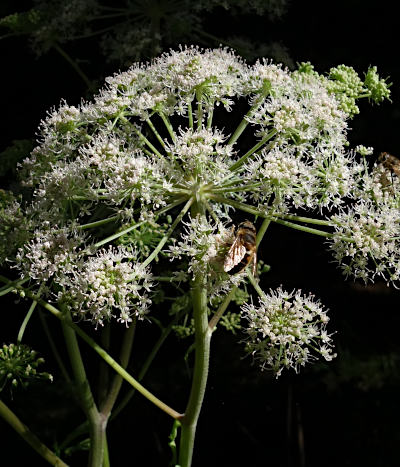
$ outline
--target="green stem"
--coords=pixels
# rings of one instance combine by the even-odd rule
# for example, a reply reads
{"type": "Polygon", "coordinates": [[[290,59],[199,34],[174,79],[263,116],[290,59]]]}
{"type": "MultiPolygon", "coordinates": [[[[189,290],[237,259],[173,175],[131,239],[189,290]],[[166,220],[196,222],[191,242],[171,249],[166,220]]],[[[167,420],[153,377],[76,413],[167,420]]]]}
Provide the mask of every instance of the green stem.
{"type": "Polygon", "coordinates": [[[98,467],[102,465],[104,444],[104,434],[105,424],[103,424],[95,403],[86,374],[75,331],[69,324],[70,319],[67,314],[68,319],[62,319],[62,326],[65,340],[74,376],[76,390],[83,409],[89,422],[90,442],[89,466],[98,467]]]}
{"type": "Polygon", "coordinates": [[[22,438],[41,456],[50,464],[54,466],[61,467],[67,467],[69,466],[65,463],[53,452],[36,437],[30,430],[9,408],[4,402],[0,400],[0,415],[22,438]]]}
{"type": "MultiPolygon", "coordinates": [[[[245,212],[252,214],[285,226],[290,227],[294,229],[299,230],[328,238],[334,237],[334,234],[324,231],[312,228],[280,219],[271,215],[266,215],[265,211],[260,211],[244,203],[239,202],[217,195],[210,195],[210,198],[217,202],[230,205],[245,212]]],[[[343,240],[352,242],[353,240],[344,236],[343,240]]]]}
{"type": "Polygon", "coordinates": [[[271,216],[267,216],[265,211],[260,211],[255,208],[244,203],[229,199],[219,195],[210,194],[209,198],[219,203],[226,204],[241,210],[250,214],[264,218],[268,218],[271,216]]]}
{"type": "MultiPolygon", "coordinates": [[[[276,223],[289,227],[294,229],[324,237],[329,238],[333,237],[335,234],[312,228],[298,224],[283,220],[276,218],[272,218],[271,220],[276,223]]],[[[354,240],[346,238],[348,239],[343,238],[347,241],[348,241],[352,242],[354,240]]]]}
{"type": "MultiPolygon", "coordinates": [[[[21,342],[27,325],[35,309],[37,304],[37,300],[33,300],[31,305],[24,319],[19,331],[17,338],[17,342],[19,343],[21,342]]],[[[40,296],[46,284],[42,283],[39,288],[38,293],[39,297],[40,296]]]]}
{"type": "Polygon", "coordinates": [[[193,116],[192,105],[190,101],[188,104],[188,113],[189,125],[190,129],[193,129],[193,116]]]}
{"type": "MultiPolygon", "coordinates": [[[[101,412],[106,419],[109,417],[116,400],[120,391],[123,379],[119,373],[115,374],[108,394],[101,407],[101,412]]],[[[121,365],[125,370],[128,365],[131,354],[133,342],[136,326],[136,319],[127,330],[126,329],[121,347],[120,360],[121,365]]]]}
{"type": "MultiPolygon", "coordinates": [[[[93,246],[98,247],[104,245],[102,244],[108,243],[143,225],[146,221],[142,221],[131,226],[108,237],[98,242],[93,246]]],[[[162,208],[154,213],[156,215],[160,215],[179,205],[183,203],[183,201],[187,200],[187,196],[183,198],[180,198],[166,206],[162,208]]]]}
{"type": "Polygon", "coordinates": [[[182,210],[173,223],[166,233],[162,238],[157,246],[149,256],[143,263],[142,266],[145,267],[156,257],[163,247],[176,227],[190,208],[193,202],[193,198],[190,198],[186,203],[182,210]]]}
{"type": "Polygon", "coordinates": [[[93,90],[93,86],[91,82],[84,72],[81,69],[77,63],[56,43],[53,43],[53,48],[67,61],[82,79],[89,90],[93,90]]]}
{"type": "MultiPolygon", "coordinates": [[[[142,380],[146,374],[150,366],[164,342],[170,333],[172,331],[173,327],[181,316],[181,314],[177,314],[167,327],[163,329],[159,338],[148,355],[138,375],[138,381],[142,380]]],[[[127,393],[123,399],[112,413],[111,415],[111,419],[114,419],[123,409],[128,403],[135,393],[137,391],[133,388],[127,393]]]]}
{"type": "Polygon", "coordinates": [[[270,92],[270,83],[264,86],[259,97],[246,114],[232,135],[227,144],[232,145],[236,142],[246,128],[249,123],[248,119],[260,106],[264,102],[265,98],[270,92]]]}
{"type": "Polygon", "coordinates": [[[207,122],[207,129],[210,129],[212,124],[213,116],[214,107],[213,106],[209,112],[208,111],[207,122]]]}
{"type": "Polygon", "coordinates": [[[16,287],[23,284],[29,280],[31,278],[27,277],[23,279],[18,279],[13,281],[9,281],[9,284],[6,285],[0,288],[0,297],[17,289],[16,288],[16,287]]]}
{"type": "MultiPolygon", "coordinates": [[[[208,325],[207,300],[207,275],[200,272],[195,277],[192,291],[193,311],[195,334],[195,358],[192,384],[189,398],[184,417],[180,420],[182,424],[179,455],[179,463],[180,467],[190,467],[192,459],[196,428],[205,392],[208,374],[211,336],[212,332],[208,325]]],[[[204,206],[200,203],[196,203],[191,211],[193,216],[200,214],[204,216],[204,206]]]]}
{"type": "Polygon", "coordinates": [[[33,312],[36,307],[37,303],[34,299],[24,319],[19,331],[17,338],[17,342],[20,343],[22,340],[24,332],[29,321],[33,312]]]}
{"type": "Polygon", "coordinates": [[[82,225],[77,226],[76,228],[79,230],[84,230],[98,227],[116,220],[118,219],[118,216],[114,216],[109,218],[96,221],[82,225]]]}
{"type": "Polygon", "coordinates": [[[299,222],[308,223],[318,225],[322,225],[330,227],[332,226],[332,222],[326,220],[310,218],[292,215],[283,215],[282,217],[286,220],[293,220],[299,222]]]}
{"type": "Polygon", "coordinates": [[[130,121],[124,117],[120,119],[127,123],[130,123],[133,129],[139,137],[149,148],[155,154],[162,159],[166,159],[165,158],[155,147],[142,133],[135,125],[132,125],[130,121]]]}
{"type": "Polygon", "coordinates": [[[277,132],[277,130],[273,129],[266,135],[243,156],[237,161],[229,168],[230,171],[234,171],[243,165],[249,157],[253,154],[270,140],[277,132]]]}
{"type": "Polygon", "coordinates": [[[155,136],[163,148],[165,149],[165,143],[161,136],[158,132],[157,130],[151,121],[150,118],[147,118],[146,121],[150,128],[153,132],[155,136]]]}
{"type": "Polygon", "coordinates": [[[110,236],[98,242],[94,245],[95,248],[99,248],[99,247],[116,239],[143,225],[146,221],[141,221],[143,222],[137,223],[129,227],[110,236]]]}
{"type": "Polygon", "coordinates": [[[42,311],[43,310],[39,310],[39,315],[41,323],[49,343],[52,353],[52,354],[56,361],[65,380],[69,384],[71,383],[71,379],[58,350],[58,346],[55,344],[52,333],[50,331],[46,321],[46,317],[42,311]]]}
{"type": "Polygon", "coordinates": [[[260,298],[264,300],[266,297],[265,293],[264,292],[259,285],[256,279],[253,275],[248,269],[247,271],[247,275],[249,280],[254,288],[257,292],[260,297],[260,298]]]}
{"type": "Polygon", "coordinates": [[[219,307],[217,311],[210,320],[208,325],[211,331],[213,331],[217,324],[220,319],[228,307],[231,301],[234,296],[237,289],[237,286],[233,286],[229,293],[226,296],[223,302],[222,303],[219,307]]]}
{"type": "Polygon", "coordinates": [[[176,135],[170,122],[169,118],[164,113],[160,112],[159,115],[163,121],[170,136],[173,142],[174,141],[176,140],[176,135]]]}

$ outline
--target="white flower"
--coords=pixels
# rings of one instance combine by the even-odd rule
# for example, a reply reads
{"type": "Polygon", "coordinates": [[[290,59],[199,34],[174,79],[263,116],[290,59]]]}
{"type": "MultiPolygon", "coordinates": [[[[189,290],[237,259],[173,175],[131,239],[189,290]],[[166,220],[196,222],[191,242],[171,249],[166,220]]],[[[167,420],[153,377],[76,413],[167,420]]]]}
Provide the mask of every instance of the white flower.
{"type": "Polygon", "coordinates": [[[152,277],[147,268],[143,268],[137,261],[137,252],[124,247],[111,248],[99,251],[96,256],[88,257],[80,269],[73,272],[66,285],[66,290],[59,294],[59,299],[64,299],[74,315],[89,320],[97,326],[114,317],[128,326],[135,315],[139,319],[143,319],[148,312],[148,307],[151,301],[147,295],[152,286],[152,277]]]}
{"type": "Polygon", "coordinates": [[[377,205],[369,201],[361,200],[351,208],[332,217],[336,232],[329,242],[335,258],[346,277],[350,275],[361,279],[365,282],[373,281],[377,275],[388,281],[397,281],[400,273],[400,213],[399,208],[389,205],[381,204],[377,205]]]}
{"type": "Polygon", "coordinates": [[[17,267],[21,272],[21,277],[27,276],[43,283],[52,277],[55,283],[63,284],[67,275],[72,273],[79,267],[80,263],[79,258],[84,246],[84,237],[83,235],[65,227],[61,228],[51,227],[48,223],[44,223],[42,230],[36,230],[33,234],[33,239],[25,244],[24,247],[19,249],[16,257],[17,267]]]}
{"type": "Polygon", "coordinates": [[[303,296],[300,291],[286,292],[279,288],[275,291],[271,290],[269,294],[259,300],[259,307],[249,304],[242,305],[242,315],[248,322],[245,330],[247,334],[246,349],[248,353],[252,354],[262,369],[272,370],[278,378],[284,368],[293,368],[296,372],[308,362],[316,360],[319,354],[326,360],[330,360],[336,356],[332,351],[332,341],[326,330],[326,324],[329,319],[319,301],[314,301],[314,295],[303,296]]]}

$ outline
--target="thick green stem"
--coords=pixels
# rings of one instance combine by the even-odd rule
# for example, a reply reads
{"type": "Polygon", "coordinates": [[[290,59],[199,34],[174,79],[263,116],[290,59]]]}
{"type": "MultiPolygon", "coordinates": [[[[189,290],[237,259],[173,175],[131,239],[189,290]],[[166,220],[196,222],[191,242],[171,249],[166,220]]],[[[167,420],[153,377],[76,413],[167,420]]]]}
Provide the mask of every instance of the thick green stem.
{"type": "Polygon", "coordinates": [[[68,324],[66,320],[62,320],[62,327],[75,381],[75,388],[83,409],[89,422],[90,442],[90,452],[88,465],[91,467],[98,467],[102,465],[104,444],[104,436],[105,424],[102,423],[102,418],[98,411],[87,379],[85,370],[75,331],[68,324]]]}
{"type": "MultiPolygon", "coordinates": [[[[196,428],[200,412],[204,397],[208,375],[210,350],[211,330],[208,325],[207,302],[207,275],[200,272],[195,277],[192,290],[193,312],[195,331],[195,358],[191,390],[185,414],[181,420],[181,434],[179,456],[179,463],[180,467],[190,467],[192,459],[196,428]]],[[[200,203],[196,203],[192,210],[192,215],[200,214],[204,216],[204,206],[200,203]]]]}
{"type": "Polygon", "coordinates": [[[18,417],[10,410],[6,404],[0,400],[0,417],[4,419],[30,446],[50,464],[57,467],[68,467],[68,465],[62,461],[59,457],[40,441],[18,417]]]}

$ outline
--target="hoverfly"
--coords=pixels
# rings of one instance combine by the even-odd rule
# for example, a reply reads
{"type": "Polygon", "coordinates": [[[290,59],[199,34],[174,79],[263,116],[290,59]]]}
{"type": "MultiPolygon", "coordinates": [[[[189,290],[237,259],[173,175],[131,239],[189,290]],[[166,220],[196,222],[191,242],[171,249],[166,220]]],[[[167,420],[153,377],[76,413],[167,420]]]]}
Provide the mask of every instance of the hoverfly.
{"type": "Polygon", "coordinates": [[[378,160],[380,164],[391,172],[395,174],[399,177],[400,177],[400,160],[396,157],[386,152],[383,152],[378,156],[378,160]]]}
{"type": "Polygon", "coordinates": [[[235,232],[235,239],[226,256],[224,262],[224,271],[231,274],[235,274],[243,271],[251,262],[253,275],[255,275],[256,269],[256,258],[257,254],[256,237],[256,228],[250,221],[246,220],[240,223],[235,232]]]}

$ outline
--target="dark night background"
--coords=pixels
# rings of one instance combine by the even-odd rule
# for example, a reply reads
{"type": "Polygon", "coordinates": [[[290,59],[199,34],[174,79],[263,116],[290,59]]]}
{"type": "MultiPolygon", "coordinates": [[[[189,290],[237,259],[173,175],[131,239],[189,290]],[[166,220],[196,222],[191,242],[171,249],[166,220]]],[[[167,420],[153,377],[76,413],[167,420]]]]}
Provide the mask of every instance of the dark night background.
{"type": "MultiPolygon", "coordinates": [[[[379,282],[367,287],[343,279],[320,239],[273,224],[258,255],[272,268],[261,280],[264,289],[281,285],[286,289],[300,288],[314,293],[331,312],[330,330],[336,330],[337,359],[331,363],[308,366],[298,375],[284,375],[277,380],[259,371],[243,354],[240,337],[221,331],[213,335],[210,377],[198,428],[193,467],[240,466],[313,467],[354,466],[389,467],[399,465],[397,447],[400,441],[399,364],[399,292],[379,282]]],[[[361,144],[375,147],[375,155],[382,151],[400,155],[398,136],[400,120],[400,70],[397,40],[399,21],[390,2],[343,0],[332,2],[291,0],[282,18],[271,20],[267,15],[258,16],[251,12],[235,15],[220,7],[202,14],[204,31],[224,40],[236,34],[255,42],[277,42],[285,46],[292,62],[310,61],[320,73],[341,63],[352,66],[362,75],[370,65],[376,65],[381,76],[390,77],[393,102],[374,107],[365,102],[360,103],[360,115],[351,120],[349,138],[353,146],[361,144]]],[[[0,139],[0,154],[15,140],[33,138],[41,118],[64,97],[69,104],[79,104],[81,97],[91,97],[87,87],[61,56],[52,50],[38,58],[32,53],[26,36],[0,39],[2,93],[1,100],[3,114],[0,139]]],[[[112,466],[167,466],[170,456],[167,443],[172,424],[170,419],[141,396],[136,395],[124,413],[108,425],[112,466]]],[[[66,395],[54,361],[49,353],[39,321],[34,320],[26,335],[27,342],[46,357],[46,369],[56,377],[52,387],[36,386],[30,391],[3,395],[5,402],[51,447],[81,420],[79,410],[66,395]]],[[[144,385],[178,410],[183,410],[188,392],[189,382],[182,356],[189,344],[171,337],[144,380],[144,385]]],[[[48,465],[0,419],[0,464],[5,466],[48,465]]],[[[85,58],[81,65],[89,77],[101,85],[103,78],[117,71],[120,65],[105,62],[93,41],[65,43],[64,47],[71,56],[85,58]]],[[[3,298],[0,302],[1,315],[0,343],[14,341],[27,306],[3,298]]],[[[131,371],[134,376],[159,333],[154,325],[147,324],[137,330],[131,371]]],[[[1,0],[0,17],[33,7],[30,1],[1,0]]],[[[85,465],[85,454],[79,453],[63,460],[76,467],[85,465]]],[[[10,170],[2,178],[3,186],[7,188],[14,174],[10,170]]],[[[202,46],[215,47],[216,43],[196,40],[202,46]]],[[[90,358],[92,351],[82,343],[82,348],[90,358]]]]}

